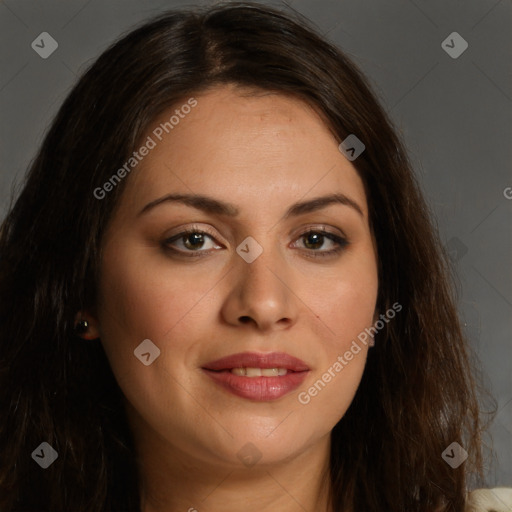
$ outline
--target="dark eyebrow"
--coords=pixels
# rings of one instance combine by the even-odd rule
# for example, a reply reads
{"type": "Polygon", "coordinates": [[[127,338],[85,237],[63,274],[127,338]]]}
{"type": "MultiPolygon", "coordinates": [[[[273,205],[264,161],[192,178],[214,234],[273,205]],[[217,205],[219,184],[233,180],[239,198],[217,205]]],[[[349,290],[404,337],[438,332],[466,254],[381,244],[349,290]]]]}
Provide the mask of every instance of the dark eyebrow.
{"type": "MultiPolygon", "coordinates": [[[[169,194],[147,204],[138,214],[138,217],[159,205],[170,202],[178,202],[208,213],[231,217],[236,217],[239,213],[239,209],[235,206],[231,204],[222,202],[210,197],[196,194],[169,194]]],[[[293,204],[286,212],[283,219],[319,210],[333,204],[341,204],[352,208],[364,217],[363,211],[357,203],[344,194],[337,193],[311,199],[293,204]]]]}

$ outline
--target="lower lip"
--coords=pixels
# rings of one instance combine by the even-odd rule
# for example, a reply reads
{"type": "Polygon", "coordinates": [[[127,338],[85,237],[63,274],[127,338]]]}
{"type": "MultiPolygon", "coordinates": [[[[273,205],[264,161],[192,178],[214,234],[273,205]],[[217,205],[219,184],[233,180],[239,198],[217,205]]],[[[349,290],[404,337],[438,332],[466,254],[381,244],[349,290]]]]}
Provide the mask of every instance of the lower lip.
{"type": "Polygon", "coordinates": [[[228,371],[213,371],[203,369],[212,379],[224,388],[235,395],[244,398],[256,401],[268,401],[277,399],[297,389],[310,371],[290,372],[283,376],[269,377],[248,377],[238,376],[228,371]]]}

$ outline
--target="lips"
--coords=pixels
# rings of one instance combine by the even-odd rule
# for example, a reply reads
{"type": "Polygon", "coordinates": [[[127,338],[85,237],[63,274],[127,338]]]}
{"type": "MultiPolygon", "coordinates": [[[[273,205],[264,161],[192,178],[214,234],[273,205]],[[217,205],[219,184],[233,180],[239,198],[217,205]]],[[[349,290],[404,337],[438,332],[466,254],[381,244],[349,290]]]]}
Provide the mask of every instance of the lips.
{"type": "Polygon", "coordinates": [[[223,389],[239,397],[255,401],[268,401],[275,400],[297,389],[311,371],[305,362],[286,353],[278,352],[263,354],[245,352],[225,357],[211,362],[202,367],[203,371],[217,384],[223,389]],[[276,368],[279,376],[274,376],[276,368]],[[241,368],[247,370],[240,372],[241,368]],[[241,376],[247,373],[247,376],[241,376]]]}
{"type": "Polygon", "coordinates": [[[297,372],[307,371],[309,368],[305,362],[301,360],[283,352],[274,352],[266,354],[262,354],[253,352],[244,352],[235,354],[210,362],[203,366],[203,369],[215,371],[230,370],[234,368],[284,368],[290,371],[297,372]]]}

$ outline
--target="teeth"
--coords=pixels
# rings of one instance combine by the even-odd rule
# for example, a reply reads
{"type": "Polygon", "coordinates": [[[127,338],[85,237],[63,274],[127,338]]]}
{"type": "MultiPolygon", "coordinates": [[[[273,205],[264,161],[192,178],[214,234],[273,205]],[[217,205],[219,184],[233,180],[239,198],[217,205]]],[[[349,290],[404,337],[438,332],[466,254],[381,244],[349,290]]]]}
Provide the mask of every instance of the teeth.
{"type": "Polygon", "coordinates": [[[266,376],[264,377],[283,376],[288,373],[288,370],[284,368],[267,368],[263,369],[259,368],[233,368],[230,372],[238,376],[255,377],[266,376]]]}

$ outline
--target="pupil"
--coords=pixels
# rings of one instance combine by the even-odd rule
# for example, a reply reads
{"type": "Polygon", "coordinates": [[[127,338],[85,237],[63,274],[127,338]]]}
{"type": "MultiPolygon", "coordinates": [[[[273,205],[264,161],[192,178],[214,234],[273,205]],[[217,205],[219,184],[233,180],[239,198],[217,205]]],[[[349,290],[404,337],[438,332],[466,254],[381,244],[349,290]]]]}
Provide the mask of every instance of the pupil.
{"type": "Polygon", "coordinates": [[[307,235],[307,240],[306,245],[321,245],[321,243],[319,240],[319,238],[323,236],[315,233],[310,233],[312,234],[307,235]],[[310,244],[309,242],[312,238],[316,238],[316,241],[315,241],[310,244]]]}
{"type": "MultiPolygon", "coordinates": [[[[190,234],[185,237],[185,242],[189,241],[191,239],[193,240],[191,244],[188,244],[189,245],[195,246],[196,245],[200,245],[203,243],[202,238],[203,235],[198,233],[192,233],[194,234],[190,234]]],[[[187,245],[187,243],[185,243],[186,247],[187,245]]]]}

